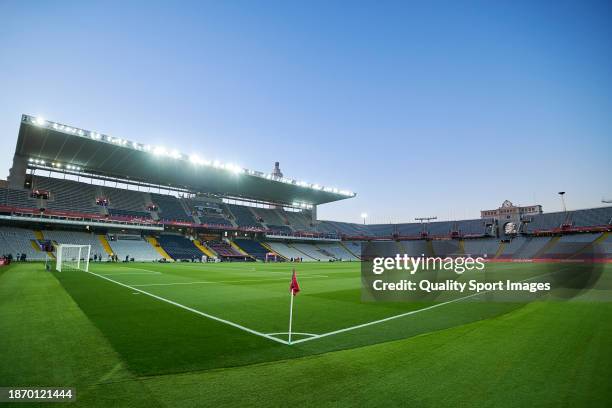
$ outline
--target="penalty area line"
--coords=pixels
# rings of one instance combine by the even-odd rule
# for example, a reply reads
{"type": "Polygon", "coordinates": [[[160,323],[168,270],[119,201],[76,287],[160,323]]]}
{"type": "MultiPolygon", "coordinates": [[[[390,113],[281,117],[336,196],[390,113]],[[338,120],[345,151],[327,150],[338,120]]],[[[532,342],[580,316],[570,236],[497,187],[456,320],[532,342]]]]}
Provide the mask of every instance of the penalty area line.
{"type": "Polygon", "coordinates": [[[130,289],[175,306],[191,312],[218,322],[223,323],[255,335],[283,344],[288,345],[288,342],[241,325],[200,311],[173,301],[132,286],[119,282],[105,276],[92,272],[87,271],[86,273],[93,275],[105,280],[130,289]]]}

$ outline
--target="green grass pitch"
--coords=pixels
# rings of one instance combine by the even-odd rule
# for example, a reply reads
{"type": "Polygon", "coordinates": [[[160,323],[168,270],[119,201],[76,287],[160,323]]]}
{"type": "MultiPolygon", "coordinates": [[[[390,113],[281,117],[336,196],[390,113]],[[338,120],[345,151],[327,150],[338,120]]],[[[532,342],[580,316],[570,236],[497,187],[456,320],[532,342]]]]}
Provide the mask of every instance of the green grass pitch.
{"type": "MultiPolygon", "coordinates": [[[[0,386],[68,386],[77,388],[77,406],[155,407],[160,406],[286,406],[291,403],[316,406],[391,405],[424,406],[472,405],[487,406],[609,406],[612,396],[612,304],[598,300],[605,288],[584,292],[579,299],[564,302],[494,303],[459,301],[424,311],[425,303],[362,303],[359,263],[264,264],[260,263],[188,264],[90,264],[91,275],[80,271],[46,272],[42,264],[16,264],[0,269],[0,386]],[[290,268],[295,267],[302,290],[295,300],[294,318],[295,344],[287,345],[290,268]]],[[[510,269],[519,276],[536,276],[547,265],[499,264],[490,267],[510,269]]],[[[607,265],[603,275],[608,278],[612,269],[607,265]]]]}

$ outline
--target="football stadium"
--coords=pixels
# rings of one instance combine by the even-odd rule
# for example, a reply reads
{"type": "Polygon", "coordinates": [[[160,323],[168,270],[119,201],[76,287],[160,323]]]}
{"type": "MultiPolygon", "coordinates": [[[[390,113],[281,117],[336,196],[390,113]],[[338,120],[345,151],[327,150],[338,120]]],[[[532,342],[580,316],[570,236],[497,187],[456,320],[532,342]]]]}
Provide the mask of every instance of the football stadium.
{"type": "Polygon", "coordinates": [[[0,406],[129,407],[612,407],[612,161],[612,7],[610,2],[348,1],[302,2],[244,1],[0,2],[0,298],[0,406]]]}
{"type": "Polygon", "coordinates": [[[540,206],[519,207],[506,200],[497,210],[482,210],[481,218],[440,222],[432,220],[398,224],[360,224],[317,219],[317,207],[332,201],[352,199],[355,192],[286,178],[277,163],[269,174],[112,136],[23,114],[10,173],[0,192],[0,236],[3,357],[1,378],[10,386],[71,386],[84,406],[217,405],[283,405],[288,394],[297,403],[377,404],[383,392],[385,403],[450,404],[486,399],[493,405],[515,405],[508,398],[514,388],[524,388],[522,404],[601,404],[610,400],[610,345],[612,308],[609,303],[595,301],[609,291],[612,254],[612,207],[545,213],[540,206]],[[526,280],[568,265],[573,274],[585,274],[582,265],[599,265],[596,282],[560,302],[537,299],[474,303],[463,297],[390,302],[363,302],[361,268],[370,244],[386,245],[384,251],[440,257],[472,256],[485,258],[490,271],[526,280]],[[528,390],[537,383],[547,383],[537,394],[528,390]]]}

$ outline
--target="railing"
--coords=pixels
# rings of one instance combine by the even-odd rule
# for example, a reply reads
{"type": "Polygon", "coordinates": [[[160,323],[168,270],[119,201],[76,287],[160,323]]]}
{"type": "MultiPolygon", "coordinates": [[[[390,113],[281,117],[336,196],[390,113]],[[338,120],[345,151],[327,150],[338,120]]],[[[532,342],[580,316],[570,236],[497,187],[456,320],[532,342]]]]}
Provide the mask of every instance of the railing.
{"type": "Polygon", "coordinates": [[[65,211],[45,209],[45,211],[40,211],[39,209],[4,206],[0,206],[0,212],[11,214],[11,216],[44,219],[83,221],[102,223],[113,223],[134,225],[143,226],[160,226],[162,225],[150,219],[146,219],[137,217],[119,216],[110,216],[70,211],[65,211]]]}

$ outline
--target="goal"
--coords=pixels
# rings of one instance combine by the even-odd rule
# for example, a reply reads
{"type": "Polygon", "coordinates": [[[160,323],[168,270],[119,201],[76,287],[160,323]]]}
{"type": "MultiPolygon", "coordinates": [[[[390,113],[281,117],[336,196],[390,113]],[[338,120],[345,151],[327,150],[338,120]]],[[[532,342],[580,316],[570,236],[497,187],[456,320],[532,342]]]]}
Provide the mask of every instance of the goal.
{"type": "Polygon", "coordinates": [[[91,245],[82,245],[60,244],[57,248],[56,259],[56,270],[60,272],[64,269],[88,271],[90,254],[91,250],[91,245]]]}

